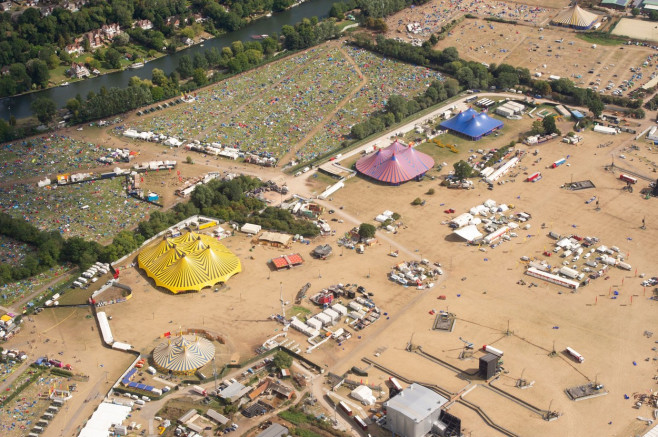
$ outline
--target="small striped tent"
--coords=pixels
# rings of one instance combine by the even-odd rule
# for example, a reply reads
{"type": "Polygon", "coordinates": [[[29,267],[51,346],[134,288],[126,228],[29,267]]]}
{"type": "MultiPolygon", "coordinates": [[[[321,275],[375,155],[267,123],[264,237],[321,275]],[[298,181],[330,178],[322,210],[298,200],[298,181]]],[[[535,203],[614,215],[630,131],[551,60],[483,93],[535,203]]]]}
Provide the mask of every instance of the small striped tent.
{"type": "Polygon", "coordinates": [[[572,28],[580,30],[584,30],[589,29],[601,18],[596,14],[586,11],[581,8],[576,4],[573,6],[568,8],[559,13],[551,22],[553,24],[572,28]]]}
{"type": "Polygon", "coordinates": [[[192,335],[181,335],[174,339],[170,339],[160,344],[154,349],[152,357],[155,364],[158,369],[165,373],[171,372],[177,374],[191,374],[212,360],[215,355],[215,347],[210,341],[204,338],[192,335]]]}
{"type": "Polygon", "coordinates": [[[431,157],[399,142],[400,141],[396,141],[384,149],[379,149],[373,153],[357,161],[356,166],[357,171],[362,174],[382,182],[398,185],[409,180],[423,176],[427,171],[433,167],[434,161],[431,157]]]}
{"type": "Polygon", "coordinates": [[[239,259],[224,246],[212,237],[207,235],[189,232],[175,238],[165,238],[153,246],[142,250],[138,257],[138,265],[150,277],[155,281],[156,286],[160,286],[169,290],[174,294],[186,291],[199,291],[204,288],[213,286],[219,283],[224,283],[235,274],[241,272],[241,264],[239,259]]]}

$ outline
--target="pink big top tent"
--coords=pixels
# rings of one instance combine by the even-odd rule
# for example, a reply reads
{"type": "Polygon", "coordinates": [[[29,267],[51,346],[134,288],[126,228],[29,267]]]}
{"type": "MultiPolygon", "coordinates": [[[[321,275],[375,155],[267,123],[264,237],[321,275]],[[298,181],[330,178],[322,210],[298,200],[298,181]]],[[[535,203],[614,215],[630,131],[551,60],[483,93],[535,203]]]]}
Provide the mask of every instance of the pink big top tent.
{"type": "Polygon", "coordinates": [[[434,160],[429,156],[397,141],[384,149],[379,149],[374,153],[360,159],[356,164],[357,171],[376,180],[391,184],[397,185],[401,183],[424,175],[434,164],[434,160]]]}

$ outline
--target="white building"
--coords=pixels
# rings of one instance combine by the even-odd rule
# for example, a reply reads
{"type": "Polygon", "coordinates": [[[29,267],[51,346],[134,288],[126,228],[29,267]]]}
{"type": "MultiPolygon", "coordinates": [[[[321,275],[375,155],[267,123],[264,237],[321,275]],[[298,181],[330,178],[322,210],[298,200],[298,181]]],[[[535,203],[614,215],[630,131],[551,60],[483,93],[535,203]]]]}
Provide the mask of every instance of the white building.
{"type": "Polygon", "coordinates": [[[249,234],[254,234],[254,235],[260,232],[262,226],[258,225],[249,223],[245,223],[241,228],[241,232],[249,234]]]}
{"type": "Polygon", "coordinates": [[[439,418],[441,411],[441,407],[449,400],[430,389],[416,383],[414,383],[383,404],[387,412],[387,428],[395,435],[407,437],[420,437],[424,436],[431,431],[434,424],[439,422],[439,418]]]}
{"type": "Polygon", "coordinates": [[[372,405],[376,402],[376,398],[373,394],[371,389],[364,385],[360,385],[351,392],[349,395],[364,405],[372,405]]]}

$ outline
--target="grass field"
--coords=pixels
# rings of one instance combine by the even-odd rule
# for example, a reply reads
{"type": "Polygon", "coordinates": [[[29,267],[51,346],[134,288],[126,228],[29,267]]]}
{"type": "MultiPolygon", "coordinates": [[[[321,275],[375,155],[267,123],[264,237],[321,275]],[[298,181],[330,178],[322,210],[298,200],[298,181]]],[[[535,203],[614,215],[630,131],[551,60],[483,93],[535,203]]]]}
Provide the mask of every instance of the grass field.
{"type": "Polygon", "coordinates": [[[18,142],[6,143],[0,146],[0,176],[3,181],[30,178],[37,176],[52,176],[57,173],[70,172],[80,172],[87,169],[101,166],[97,159],[107,154],[107,150],[100,145],[81,141],[65,136],[52,134],[40,137],[35,137],[18,142]]]}
{"type": "Polygon", "coordinates": [[[36,252],[35,248],[30,245],[26,244],[0,234],[0,263],[8,264],[12,266],[17,266],[21,265],[24,258],[28,255],[37,253],[36,252]]]}
{"type": "MultiPolygon", "coordinates": [[[[0,414],[0,433],[5,437],[19,437],[26,436],[42,415],[50,404],[50,400],[47,398],[49,389],[52,387],[67,389],[68,385],[64,377],[52,375],[46,371],[38,376],[36,380],[20,391],[20,393],[3,408],[3,414],[0,414]]],[[[42,371],[29,368],[3,393],[3,398],[12,394],[14,390],[19,389],[23,383],[29,380],[34,374],[42,371]]]]}
{"type": "Polygon", "coordinates": [[[597,35],[592,35],[584,33],[579,33],[576,37],[586,42],[591,44],[595,44],[607,46],[614,46],[623,44],[624,42],[620,40],[597,35]]]}
{"type": "Polygon", "coordinates": [[[8,188],[0,189],[0,209],[15,217],[24,219],[42,230],[56,230],[66,237],[79,236],[105,243],[121,230],[131,228],[146,217],[149,211],[159,208],[127,197],[122,186],[124,179],[119,177],[111,180],[103,180],[66,186],[56,186],[52,189],[40,188],[33,185],[19,184],[8,188]]]}
{"type": "Polygon", "coordinates": [[[66,266],[61,266],[55,267],[47,271],[27,279],[11,283],[0,288],[0,305],[10,305],[20,299],[49,283],[55,281],[63,275],[71,267],[64,265],[66,266]]]}
{"type": "Polygon", "coordinates": [[[195,102],[163,111],[140,120],[134,127],[141,130],[148,130],[190,140],[195,139],[239,148],[245,152],[280,158],[289,153],[291,159],[307,161],[339,147],[348,134],[353,124],[363,120],[367,115],[382,108],[391,94],[400,94],[410,97],[422,92],[430,82],[440,78],[439,74],[430,70],[379,57],[363,50],[335,44],[326,44],[289,58],[265,66],[253,72],[237,76],[197,92],[195,102]]]}

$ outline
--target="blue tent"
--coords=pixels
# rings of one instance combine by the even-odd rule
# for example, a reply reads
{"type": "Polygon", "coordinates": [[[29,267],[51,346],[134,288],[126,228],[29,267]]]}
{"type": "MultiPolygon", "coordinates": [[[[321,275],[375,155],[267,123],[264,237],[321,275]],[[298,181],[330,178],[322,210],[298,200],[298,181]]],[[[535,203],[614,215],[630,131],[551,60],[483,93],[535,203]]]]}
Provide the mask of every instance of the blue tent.
{"type": "Polygon", "coordinates": [[[473,140],[477,140],[489,134],[494,131],[503,127],[503,122],[493,118],[484,113],[479,113],[470,107],[469,109],[456,115],[452,118],[441,123],[440,127],[468,137],[473,140]]]}

